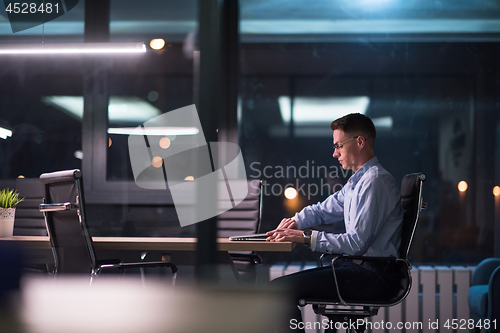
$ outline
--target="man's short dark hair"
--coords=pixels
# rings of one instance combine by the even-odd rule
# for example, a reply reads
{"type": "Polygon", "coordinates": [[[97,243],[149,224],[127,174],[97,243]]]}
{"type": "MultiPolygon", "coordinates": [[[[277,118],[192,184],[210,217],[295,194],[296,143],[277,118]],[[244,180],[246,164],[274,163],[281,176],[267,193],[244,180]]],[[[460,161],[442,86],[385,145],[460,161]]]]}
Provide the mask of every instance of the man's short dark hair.
{"type": "Polygon", "coordinates": [[[363,114],[357,113],[353,113],[342,117],[335,120],[331,123],[331,130],[341,130],[345,133],[362,135],[369,141],[373,143],[376,137],[376,130],[374,125],[371,119],[363,114]]]}

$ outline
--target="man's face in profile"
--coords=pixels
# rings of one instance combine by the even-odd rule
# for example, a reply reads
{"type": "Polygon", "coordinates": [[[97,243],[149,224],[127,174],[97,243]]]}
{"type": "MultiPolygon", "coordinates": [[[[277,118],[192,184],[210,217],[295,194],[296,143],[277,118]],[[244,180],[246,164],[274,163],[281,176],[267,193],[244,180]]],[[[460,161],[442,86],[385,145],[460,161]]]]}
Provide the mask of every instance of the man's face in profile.
{"type": "Polygon", "coordinates": [[[359,151],[357,143],[356,136],[348,134],[341,130],[334,130],[333,135],[333,140],[334,150],[333,157],[337,158],[343,169],[354,169],[357,164],[359,157],[359,151]]]}

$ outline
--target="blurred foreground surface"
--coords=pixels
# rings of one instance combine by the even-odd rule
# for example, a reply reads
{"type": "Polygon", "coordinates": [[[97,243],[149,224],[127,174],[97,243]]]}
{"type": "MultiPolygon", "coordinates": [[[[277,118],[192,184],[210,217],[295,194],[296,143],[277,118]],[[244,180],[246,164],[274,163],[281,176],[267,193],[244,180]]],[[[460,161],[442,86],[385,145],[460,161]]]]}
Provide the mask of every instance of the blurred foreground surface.
{"type": "Polygon", "coordinates": [[[124,333],[189,332],[277,332],[276,323],[282,322],[283,314],[279,309],[284,309],[281,293],[266,290],[214,287],[171,288],[165,281],[150,277],[144,286],[139,278],[99,277],[89,287],[89,279],[85,277],[43,277],[37,276],[22,279],[19,291],[10,293],[3,298],[2,313],[0,317],[0,332],[53,333],[105,332],[109,333],[120,332],[124,333]]]}

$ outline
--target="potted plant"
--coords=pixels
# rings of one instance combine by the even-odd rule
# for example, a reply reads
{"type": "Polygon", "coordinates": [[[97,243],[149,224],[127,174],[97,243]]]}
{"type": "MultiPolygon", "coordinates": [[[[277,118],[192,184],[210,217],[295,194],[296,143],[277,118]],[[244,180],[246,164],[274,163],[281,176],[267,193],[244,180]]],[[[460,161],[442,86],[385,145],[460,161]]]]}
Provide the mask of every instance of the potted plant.
{"type": "Polygon", "coordinates": [[[0,237],[8,237],[13,235],[14,220],[15,214],[15,209],[18,204],[24,200],[24,198],[20,198],[17,191],[6,188],[0,191],[0,237]]]}

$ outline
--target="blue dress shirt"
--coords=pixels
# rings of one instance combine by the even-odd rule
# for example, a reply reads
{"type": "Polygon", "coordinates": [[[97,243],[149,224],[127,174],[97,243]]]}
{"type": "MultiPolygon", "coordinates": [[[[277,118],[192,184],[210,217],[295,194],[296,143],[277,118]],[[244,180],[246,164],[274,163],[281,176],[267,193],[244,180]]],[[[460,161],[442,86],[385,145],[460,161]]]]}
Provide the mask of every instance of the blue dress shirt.
{"type": "Polygon", "coordinates": [[[341,190],[331,195],[322,202],[308,206],[294,216],[293,219],[297,222],[299,230],[323,224],[331,224],[344,223],[346,232],[337,234],[313,231],[311,239],[311,250],[337,254],[376,256],[398,256],[402,226],[403,212],[400,201],[401,197],[399,189],[392,175],[381,166],[376,156],[367,162],[352,176],[341,190]]]}

